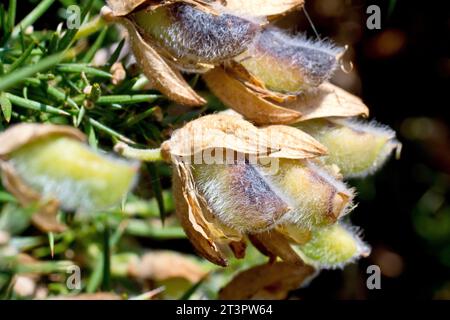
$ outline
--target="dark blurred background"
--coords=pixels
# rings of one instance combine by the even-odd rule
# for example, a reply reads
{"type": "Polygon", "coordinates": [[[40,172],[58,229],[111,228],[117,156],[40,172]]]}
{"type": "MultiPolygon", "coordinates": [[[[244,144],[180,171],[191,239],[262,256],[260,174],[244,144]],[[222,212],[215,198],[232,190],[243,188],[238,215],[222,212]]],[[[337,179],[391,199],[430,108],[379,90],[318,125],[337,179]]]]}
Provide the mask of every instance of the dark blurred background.
{"type": "MultiPolygon", "coordinates": [[[[359,205],[352,215],[352,221],[364,230],[364,237],[373,247],[373,254],[356,265],[347,267],[344,271],[325,271],[307,288],[293,293],[291,298],[390,299],[409,298],[434,299],[450,299],[450,106],[448,101],[450,66],[450,23],[448,1],[426,1],[397,0],[375,1],[343,0],[306,0],[306,9],[320,37],[332,39],[340,45],[350,45],[345,59],[347,68],[351,60],[355,68],[349,74],[338,71],[333,81],[344,88],[362,97],[371,110],[371,118],[390,126],[398,133],[398,138],[404,144],[400,161],[391,160],[375,177],[352,181],[359,191],[359,205]],[[381,290],[367,290],[366,285],[366,267],[373,264],[379,265],[382,273],[381,290]],[[381,10],[381,30],[370,30],[365,26],[369,16],[366,12],[367,6],[376,4],[381,10]]],[[[303,11],[292,15],[283,22],[283,26],[298,31],[306,32],[311,38],[317,37],[303,11]]],[[[49,11],[40,21],[37,28],[54,27],[58,15],[49,11]]],[[[24,14],[30,11],[39,1],[21,3],[24,14]]],[[[69,3],[77,1],[60,1],[69,3]]]]}
{"type": "MultiPolygon", "coordinates": [[[[321,297],[336,298],[384,299],[419,298],[450,299],[450,104],[448,100],[450,67],[450,21],[448,1],[434,1],[430,2],[398,0],[384,1],[316,0],[307,2],[306,9],[320,36],[332,39],[341,45],[349,44],[350,48],[346,60],[354,62],[354,70],[349,74],[338,72],[333,82],[362,97],[371,110],[371,117],[394,128],[404,146],[400,161],[392,160],[376,175],[363,181],[352,181],[359,191],[359,205],[352,216],[352,221],[364,230],[364,238],[374,247],[370,258],[362,260],[358,266],[348,267],[343,271],[324,271],[309,288],[296,293],[308,299],[321,297]],[[367,265],[378,264],[382,271],[381,290],[370,290],[366,289],[367,265]],[[381,30],[369,30],[365,25],[370,15],[366,13],[367,6],[376,4],[381,10],[381,30]]],[[[305,31],[312,37],[316,36],[304,13],[300,13],[290,18],[298,22],[298,30],[305,31]]]]}

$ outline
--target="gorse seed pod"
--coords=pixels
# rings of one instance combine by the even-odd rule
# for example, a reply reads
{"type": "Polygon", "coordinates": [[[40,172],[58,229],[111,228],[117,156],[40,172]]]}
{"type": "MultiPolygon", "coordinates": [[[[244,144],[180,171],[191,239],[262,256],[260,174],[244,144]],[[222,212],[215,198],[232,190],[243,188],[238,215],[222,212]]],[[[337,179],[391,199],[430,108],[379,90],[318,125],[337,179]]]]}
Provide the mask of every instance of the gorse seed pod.
{"type": "Polygon", "coordinates": [[[30,187],[37,192],[45,199],[56,199],[63,209],[88,211],[106,209],[120,202],[122,198],[131,188],[136,178],[137,166],[125,161],[101,155],[80,142],[66,137],[48,136],[22,146],[10,154],[8,162],[14,169],[15,173],[30,187]]]}
{"type": "Polygon", "coordinates": [[[361,177],[373,173],[383,165],[393,151],[400,148],[400,144],[395,138],[395,132],[386,126],[383,126],[374,122],[367,123],[345,120],[318,120],[303,122],[295,125],[296,127],[306,131],[327,147],[328,151],[328,155],[324,157],[327,164],[336,164],[340,169],[342,174],[346,177],[361,177]]]}
{"type": "Polygon", "coordinates": [[[274,227],[281,221],[286,224],[293,224],[299,227],[308,229],[333,223],[348,212],[352,207],[353,192],[323,169],[307,161],[279,159],[279,169],[275,174],[265,166],[249,164],[244,162],[225,165],[221,164],[199,165],[194,166],[193,175],[198,190],[218,219],[224,224],[241,232],[254,233],[265,231],[274,227]]]}
{"type": "Polygon", "coordinates": [[[209,206],[220,221],[226,225],[243,232],[260,232],[274,226],[276,223],[289,209],[286,203],[272,190],[270,186],[257,169],[250,164],[243,161],[239,163],[230,165],[223,164],[213,165],[195,165],[193,173],[198,189],[207,202],[209,206]]]}
{"type": "Polygon", "coordinates": [[[245,235],[258,233],[274,228],[290,208],[282,197],[282,191],[273,189],[271,184],[261,172],[261,166],[265,163],[264,171],[276,171],[278,160],[282,158],[295,159],[311,159],[326,154],[326,150],[311,137],[300,130],[287,126],[269,126],[262,128],[256,127],[235,114],[218,113],[201,117],[190,122],[173,132],[172,137],[161,145],[161,157],[173,165],[173,191],[176,207],[176,213],[182,226],[199,254],[212,262],[222,266],[227,264],[226,253],[222,248],[229,246],[236,257],[242,257],[245,246],[245,235]]]}
{"type": "Polygon", "coordinates": [[[323,168],[308,161],[302,161],[281,159],[278,172],[265,177],[273,187],[283,192],[283,197],[291,209],[289,212],[284,215],[283,221],[297,225],[298,227],[311,229],[315,226],[327,225],[335,222],[340,218],[345,215],[353,208],[352,201],[354,197],[353,190],[348,188],[344,183],[338,180],[323,168]]]}
{"type": "Polygon", "coordinates": [[[347,264],[352,262],[362,256],[365,257],[370,254],[370,247],[363,242],[359,237],[355,229],[344,225],[336,224],[335,225],[319,228],[313,231],[311,239],[305,244],[299,246],[300,254],[306,263],[316,266],[320,268],[329,269],[341,268],[347,264]]]}
{"type": "Polygon", "coordinates": [[[144,9],[132,14],[132,19],[136,23],[144,38],[156,43],[166,57],[174,57],[177,65],[188,70],[194,68],[198,63],[209,64],[216,64],[233,57],[243,52],[259,31],[259,25],[245,19],[225,13],[216,15],[206,12],[187,4],[176,3],[176,4],[162,6],[150,11],[144,9]]]}
{"type": "Polygon", "coordinates": [[[323,82],[330,78],[336,67],[338,59],[341,49],[328,42],[309,40],[302,36],[290,36],[281,31],[274,29],[267,29],[260,34],[248,51],[236,58],[251,74],[264,83],[267,88],[271,90],[286,93],[292,93],[296,94],[319,85],[323,82]]]}

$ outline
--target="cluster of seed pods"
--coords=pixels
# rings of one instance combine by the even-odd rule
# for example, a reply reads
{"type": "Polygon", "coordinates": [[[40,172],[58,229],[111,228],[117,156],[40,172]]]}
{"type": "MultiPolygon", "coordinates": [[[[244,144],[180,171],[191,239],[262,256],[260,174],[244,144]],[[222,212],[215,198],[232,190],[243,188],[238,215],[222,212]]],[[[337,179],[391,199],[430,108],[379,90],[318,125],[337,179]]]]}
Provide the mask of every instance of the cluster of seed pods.
{"type": "MultiPolygon", "coordinates": [[[[211,90],[230,110],[196,119],[177,130],[161,147],[162,157],[173,165],[173,188],[178,218],[197,252],[213,263],[226,267],[230,255],[244,258],[246,245],[249,241],[273,262],[279,259],[288,264],[314,266],[301,276],[300,283],[316,269],[340,267],[370,253],[370,247],[360,239],[358,228],[351,226],[346,216],[356,207],[355,190],[346,183],[347,178],[362,178],[376,172],[399,145],[393,131],[385,126],[360,119],[368,116],[368,109],[360,99],[328,82],[339,63],[344,50],[331,42],[313,41],[301,35],[292,35],[273,26],[271,22],[292,10],[300,9],[304,1],[241,1],[237,0],[217,1],[186,0],[182,1],[109,1],[103,12],[105,20],[123,25],[128,31],[132,50],[145,75],[154,86],[174,101],[189,106],[204,104],[205,100],[190,87],[183,76],[183,72],[202,73],[205,82],[211,90]]],[[[0,155],[4,185],[25,203],[37,200],[55,200],[62,209],[88,211],[106,208],[116,204],[134,185],[138,165],[134,162],[116,159],[90,149],[83,144],[84,136],[74,129],[54,126],[22,125],[0,135],[0,155]]],[[[57,223],[44,218],[48,213],[36,217],[43,229],[54,229],[57,223]]]]}
{"type": "MultiPolygon", "coordinates": [[[[179,76],[181,71],[203,73],[204,80],[214,94],[233,111],[197,119],[177,131],[163,146],[167,159],[175,165],[174,190],[180,219],[198,252],[216,264],[227,265],[227,246],[239,257],[247,237],[267,255],[287,260],[280,247],[290,248],[296,257],[318,268],[337,268],[368,254],[371,250],[359,237],[359,232],[343,218],[355,208],[355,191],[344,182],[346,178],[362,177],[374,173],[399,145],[392,130],[378,124],[357,119],[368,116],[368,109],[361,100],[328,82],[339,63],[345,50],[331,42],[311,40],[302,35],[294,35],[273,26],[271,22],[289,11],[302,8],[303,1],[291,1],[288,5],[273,1],[255,1],[244,7],[241,1],[172,1],[157,3],[140,0],[124,9],[123,5],[111,0],[109,9],[103,12],[106,19],[124,24],[130,34],[138,62],[149,79],[154,79],[156,70],[141,60],[151,57],[141,52],[151,48],[157,59],[179,76]],[[267,234],[277,234],[280,245],[268,244],[260,238],[267,234]],[[222,157],[231,149],[232,157],[222,157]]],[[[179,103],[190,104],[203,103],[195,94],[186,99],[164,84],[176,82],[183,87],[187,86],[182,77],[175,80],[165,72],[159,75],[168,80],[153,84],[179,103]]]]}

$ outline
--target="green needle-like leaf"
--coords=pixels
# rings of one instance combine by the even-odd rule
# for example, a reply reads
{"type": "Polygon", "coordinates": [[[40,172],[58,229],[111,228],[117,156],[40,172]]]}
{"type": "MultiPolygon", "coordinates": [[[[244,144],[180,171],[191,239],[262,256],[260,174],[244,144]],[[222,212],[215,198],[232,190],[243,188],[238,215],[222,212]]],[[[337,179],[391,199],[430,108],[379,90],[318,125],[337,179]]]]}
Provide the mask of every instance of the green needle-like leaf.
{"type": "Polygon", "coordinates": [[[49,56],[41,60],[35,64],[30,65],[19,69],[12,73],[9,73],[0,77],[0,91],[4,91],[17,84],[23,81],[27,78],[37,73],[45,71],[55,65],[64,58],[63,54],[54,54],[56,55],[49,56]]]}
{"type": "Polygon", "coordinates": [[[42,0],[39,5],[35,7],[35,9],[28,14],[14,29],[13,33],[12,34],[13,37],[17,37],[21,30],[24,30],[38,20],[48,9],[55,1],[56,0],[42,0]]]}
{"type": "Polygon", "coordinates": [[[6,121],[7,122],[9,122],[11,118],[12,110],[12,106],[10,101],[3,92],[0,96],[0,102],[1,110],[6,121]]]}
{"type": "Polygon", "coordinates": [[[103,71],[93,67],[91,67],[85,64],[60,64],[57,66],[57,70],[61,72],[70,73],[75,73],[79,74],[83,72],[87,75],[90,75],[103,78],[111,78],[112,76],[110,73],[103,71]]]}
{"type": "Polygon", "coordinates": [[[9,93],[5,93],[6,98],[10,100],[12,104],[25,108],[42,112],[44,112],[52,114],[68,116],[71,114],[67,112],[45,104],[35,101],[23,98],[9,93]]]}

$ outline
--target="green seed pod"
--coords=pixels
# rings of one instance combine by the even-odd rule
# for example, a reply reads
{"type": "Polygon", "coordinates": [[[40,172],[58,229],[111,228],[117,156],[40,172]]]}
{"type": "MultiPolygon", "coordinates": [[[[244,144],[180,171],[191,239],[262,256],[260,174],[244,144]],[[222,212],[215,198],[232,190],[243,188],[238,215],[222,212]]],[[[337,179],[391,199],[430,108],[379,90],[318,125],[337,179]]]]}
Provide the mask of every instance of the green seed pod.
{"type": "Polygon", "coordinates": [[[352,201],[354,197],[354,192],[343,183],[334,177],[332,172],[329,172],[310,161],[303,161],[280,159],[279,170],[274,174],[266,173],[265,178],[275,190],[282,190],[283,198],[288,204],[291,209],[283,218],[283,221],[297,225],[298,227],[311,229],[316,226],[321,226],[333,223],[353,209],[352,201]]]}
{"type": "Polygon", "coordinates": [[[195,66],[200,63],[207,64],[216,64],[236,56],[246,50],[249,44],[259,31],[259,25],[245,19],[225,13],[216,15],[206,12],[187,4],[176,3],[171,5],[164,5],[152,10],[144,9],[133,14],[131,16],[144,38],[157,45],[164,55],[175,59],[177,65],[188,71],[196,71],[195,66]]]}
{"type": "Polygon", "coordinates": [[[373,173],[379,169],[386,161],[394,149],[400,150],[400,144],[395,138],[395,132],[389,128],[373,122],[367,123],[345,120],[317,120],[313,121],[307,121],[294,125],[310,134],[320,142],[326,146],[328,150],[328,156],[324,157],[327,164],[336,164],[340,169],[342,174],[346,177],[363,177],[373,173]]]}
{"type": "Polygon", "coordinates": [[[118,203],[133,185],[136,178],[137,166],[127,161],[117,159],[97,153],[79,141],[66,137],[52,135],[32,141],[20,147],[9,155],[8,164],[14,168],[15,174],[44,199],[56,199],[64,210],[77,210],[88,211],[106,209],[118,203]]]}
{"type": "Polygon", "coordinates": [[[355,228],[337,224],[329,226],[320,228],[313,230],[311,240],[305,244],[298,246],[300,255],[306,263],[324,269],[330,269],[341,268],[348,264],[353,262],[360,257],[367,257],[370,253],[370,247],[360,239],[355,228]]]}
{"type": "Polygon", "coordinates": [[[315,42],[307,39],[302,36],[290,36],[276,29],[269,29],[262,32],[252,46],[247,52],[236,58],[247,70],[251,74],[263,83],[269,89],[275,91],[284,93],[297,94],[303,91],[319,85],[326,80],[330,78],[336,67],[341,50],[330,43],[319,41],[315,42]]]}
{"type": "Polygon", "coordinates": [[[224,164],[198,165],[194,165],[193,175],[198,189],[217,218],[224,224],[239,231],[252,233],[266,230],[274,226],[276,223],[289,209],[286,203],[274,192],[255,166],[245,162],[238,162],[240,163],[229,165],[224,164]]]}

